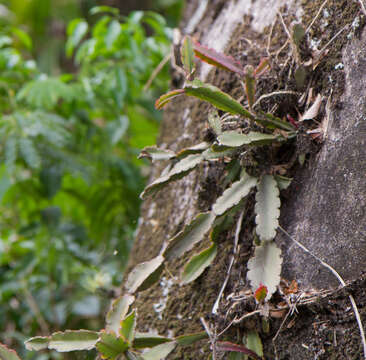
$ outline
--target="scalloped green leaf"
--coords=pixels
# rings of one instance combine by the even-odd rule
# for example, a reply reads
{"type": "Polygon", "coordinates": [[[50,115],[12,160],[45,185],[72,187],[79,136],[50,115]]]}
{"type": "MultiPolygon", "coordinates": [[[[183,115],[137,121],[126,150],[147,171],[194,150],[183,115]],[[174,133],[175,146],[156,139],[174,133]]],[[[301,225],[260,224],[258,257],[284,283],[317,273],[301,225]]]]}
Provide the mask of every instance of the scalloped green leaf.
{"type": "Polygon", "coordinates": [[[279,224],[278,219],[280,215],[280,205],[281,205],[278,186],[276,181],[272,175],[265,175],[264,174],[257,185],[255,212],[257,214],[255,220],[257,225],[256,228],[256,232],[261,241],[271,241],[276,235],[276,230],[279,224]]]}
{"type": "Polygon", "coordinates": [[[181,346],[189,346],[203,339],[207,339],[208,337],[207,333],[204,331],[192,334],[182,335],[175,338],[176,342],[181,346]]]}
{"type": "Polygon", "coordinates": [[[135,334],[136,320],[136,312],[134,309],[127,317],[122,320],[121,325],[119,332],[119,333],[127,342],[131,344],[133,342],[135,334]]]}
{"type": "Polygon", "coordinates": [[[183,66],[184,71],[186,72],[187,76],[189,76],[193,74],[195,70],[194,55],[193,46],[191,38],[189,36],[185,36],[182,43],[181,50],[181,59],[183,66]]]}
{"type": "Polygon", "coordinates": [[[204,160],[204,157],[200,154],[192,154],[184,158],[174,165],[174,166],[168,173],[168,174],[160,177],[146,187],[143,192],[140,196],[143,199],[159,190],[169,183],[176,180],[180,179],[186,175],[195,168],[198,164],[204,160]]]}
{"type": "Polygon", "coordinates": [[[252,177],[245,173],[240,180],[235,182],[227,189],[223,193],[216,201],[216,202],[213,206],[213,212],[217,215],[221,215],[223,214],[234,206],[238,204],[243,198],[247,196],[252,188],[257,185],[257,178],[252,177]]]}
{"type": "Polygon", "coordinates": [[[119,337],[112,333],[103,332],[100,333],[100,338],[96,344],[97,349],[101,355],[102,359],[113,360],[120,356],[120,355],[124,353],[129,349],[129,345],[123,338],[119,337]]]}
{"type": "Polygon", "coordinates": [[[202,240],[205,235],[209,230],[216,216],[211,212],[206,212],[199,214],[175,236],[171,239],[163,255],[167,260],[171,260],[175,258],[179,257],[189,250],[193,248],[196,243],[202,240]]]}
{"type": "Polygon", "coordinates": [[[236,73],[241,76],[245,75],[243,69],[240,63],[231,57],[218,52],[213,49],[204,46],[197,42],[194,42],[194,52],[197,57],[203,61],[207,63],[223,69],[229,71],[236,73]]]}
{"type": "Polygon", "coordinates": [[[64,332],[57,332],[51,335],[48,347],[49,349],[53,349],[59,352],[65,352],[81,350],[90,350],[94,348],[96,343],[99,339],[99,333],[87,330],[67,330],[64,332]]]}
{"type": "Polygon", "coordinates": [[[236,131],[227,131],[220,134],[217,138],[220,144],[220,145],[232,147],[239,147],[245,145],[257,145],[257,146],[269,144],[277,140],[278,136],[277,135],[260,133],[258,132],[250,132],[247,134],[241,134],[236,131]]]}
{"type": "Polygon", "coordinates": [[[158,148],[155,146],[147,146],[141,150],[140,154],[138,158],[147,158],[151,160],[152,162],[156,161],[165,160],[169,160],[177,156],[176,155],[173,151],[172,151],[168,149],[164,149],[158,148]]]}
{"type": "Polygon", "coordinates": [[[218,114],[217,110],[214,110],[210,112],[208,116],[208,121],[211,128],[214,132],[216,135],[220,135],[222,132],[222,126],[219,114],[218,114]]]}
{"type": "Polygon", "coordinates": [[[27,350],[32,351],[37,351],[45,349],[47,350],[50,339],[49,337],[36,336],[29,339],[24,343],[27,350]]]}
{"type": "Polygon", "coordinates": [[[133,303],[135,299],[133,295],[126,294],[114,300],[111,304],[110,310],[108,312],[106,318],[106,331],[112,331],[116,334],[118,334],[121,327],[121,322],[125,317],[131,304],[133,303]]]}
{"type": "Polygon", "coordinates": [[[129,293],[133,293],[140,290],[140,288],[149,277],[156,271],[160,268],[164,261],[164,257],[160,255],[147,262],[139,263],[129,274],[125,286],[129,293]]]}
{"type": "Polygon", "coordinates": [[[248,262],[248,267],[247,278],[250,282],[253,293],[262,285],[266,286],[268,290],[266,300],[268,301],[276,290],[276,289],[280,282],[280,277],[282,262],[281,251],[273,241],[268,241],[259,246],[256,247],[254,255],[248,262]]]}
{"type": "Polygon", "coordinates": [[[212,262],[215,258],[217,254],[217,245],[213,242],[210,247],[193,256],[188,262],[185,267],[181,276],[181,280],[183,284],[186,284],[193,281],[199,277],[204,271],[207,267],[211,265],[212,262]]]}
{"type": "Polygon", "coordinates": [[[218,88],[212,85],[204,83],[197,79],[192,82],[187,82],[184,87],[184,91],[188,96],[192,96],[208,102],[217,108],[232,114],[238,114],[250,119],[254,120],[254,116],[239,103],[239,102],[235,100],[229,95],[225,93],[218,88]]]}
{"type": "Polygon", "coordinates": [[[220,159],[224,157],[231,157],[235,154],[236,150],[236,149],[229,148],[225,147],[217,147],[211,146],[211,147],[204,151],[202,154],[205,160],[211,160],[220,159]]]}
{"type": "Polygon", "coordinates": [[[134,341],[133,342],[133,348],[137,349],[154,347],[161,344],[172,341],[172,339],[148,333],[142,333],[136,332],[134,341]]]}
{"type": "Polygon", "coordinates": [[[155,104],[155,108],[158,110],[162,109],[162,108],[174,98],[178,96],[182,95],[186,92],[182,89],[177,89],[175,90],[169,91],[169,92],[161,96],[156,100],[155,104]]]}
{"type": "Polygon", "coordinates": [[[173,342],[166,343],[156,346],[142,354],[142,358],[145,360],[162,360],[164,359],[173,351],[177,344],[175,341],[171,341],[173,342]]]}
{"type": "Polygon", "coordinates": [[[21,360],[19,356],[17,354],[15,350],[10,349],[5,345],[0,343],[0,359],[3,360],[21,360]]]}
{"type": "Polygon", "coordinates": [[[201,153],[207,149],[211,144],[207,142],[202,142],[187,148],[185,148],[181,150],[177,153],[177,158],[181,159],[189,155],[193,154],[197,154],[201,153]]]}

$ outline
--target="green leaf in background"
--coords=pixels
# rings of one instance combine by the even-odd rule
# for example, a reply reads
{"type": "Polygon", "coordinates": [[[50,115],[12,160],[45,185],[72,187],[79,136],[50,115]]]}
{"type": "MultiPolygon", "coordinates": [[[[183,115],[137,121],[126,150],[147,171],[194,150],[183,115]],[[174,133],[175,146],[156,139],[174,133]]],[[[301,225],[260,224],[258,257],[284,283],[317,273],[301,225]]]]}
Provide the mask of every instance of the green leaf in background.
{"type": "Polygon", "coordinates": [[[116,334],[118,334],[121,327],[121,322],[125,317],[128,312],[130,306],[135,300],[134,296],[126,294],[112,301],[110,309],[106,316],[106,328],[107,332],[113,331],[116,334]]]}
{"type": "Polygon", "coordinates": [[[176,342],[169,342],[154,347],[151,349],[147,351],[142,354],[142,358],[145,360],[162,360],[166,358],[174,349],[177,345],[176,342]]]}
{"type": "Polygon", "coordinates": [[[266,299],[268,301],[276,290],[280,282],[280,277],[282,261],[281,251],[273,241],[266,241],[260,246],[256,247],[254,255],[248,262],[248,267],[247,278],[250,282],[253,293],[261,286],[266,286],[268,291],[266,299]]]}
{"type": "Polygon", "coordinates": [[[123,339],[113,334],[102,331],[99,339],[95,346],[98,351],[100,352],[103,359],[112,360],[116,359],[121,355],[125,353],[129,348],[129,344],[123,339]]]}
{"type": "Polygon", "coordinates": [[[178,345],[183,346],[189,346],[201,340],[209,338],[206,332],[204,331],[201,332],[184,335],[179,336],[175,338],[175,342],[176,341],[178,345]]]}
{"type": "Polygon", "coordinates": [[[3,360],[21,360],[17,354],[16,351],[13,350],[8,348],[6,345],[0,344],[0,358],[3,360]]]}
{"type": "Polygon", "coordinates": [[[91,331],[85,330],[67,330],[64,332],[57,332],[51,335],[50,338],[48,348],[53,349],[59,352],[65,352],[81,350],[90,350],[94,348],[96,344],[99,339],[99,333],[91,331]]]}
{"type": "Polygon", "coordinates": [[[184,268],[183,272],[181,276],[181,280],[183,284],[186,284],[193,281],[199,277],[204,271],[207,267],[211,265],[212,261],[215,259],[217,252],[217,245],[213,242],[210,247],[195,255],[190,259],[184,268]]]}
{"type": "Polygon", "coordinates": [[[253,330],[248,332],[247,332],[244,338],[245,338],[245,344],[247,348],[253,351],[261,357],[263,357],[264,356],[263,351],[263,347],[262,342],[257,331],[253,330]]]}
{"type": "Polygon", "coordinates": [[[133,342],[135,336],[136,318],[136,311],[134,310],[122,320],[120,330],[119,328],[119,333],[123,338],[125,340],[130,344],[133,342]]]}
{"type": "Polygon", "coordinates": [[[176,235],[170,240],[168,245],[163,254],[163,255],[167,260],[171,260],[181,256],[187,251],[193,248],[196,243],[202,240],[205,235],[209,230],[216,216],[211,212],[206,212],[199,214],[176,235]]]}
{"type": "Polygon", "coordinates": [[[261,241],[271,241],[276,235],[276,230],[279,224],[278,220],[280,213],[279,209],[281,204],[280,202],[278,184],[272,175],[264,175],[262,177],[257,185],[256,202],[255,208],[256,218],[256,232],[261,241]]]}
{"type": "Polygon", "coordinates": [[[144,282],[149,279],[150,276],[156,271],[160,269],[163,263],[164,257],[160,255],[149,261],[138,264],[129,274],[125,286],[129,293],[133,293],[139,290],[140,286],[144,285],[144,282]]]}
{"type": "Polygon", "coordinates": [[[92,15],[103,13],[109,13],[115,15],[119,15],[119,10],[116,8],[108,6],[96,6],[92,8],[91,8],[89,12],[91,16],[92,15]]]}
{"type": "Polygon", "coordinates": [[[172,339],[148,333],[141,333],[137,332],[136,331],[135,336],[133,343],[133,348],[137,349],[148,348],[154,347],[161,344],[172,341],[172,339]]]}
{"type": "Polygon", "coordinates": [[[66,44],[66,56],[71,57],[75,49],[80,43],[83,38],[87,33],[89,26],[88,28],[88,23],[83,19],[78,18],[80,19],[75,19],[71,21],[68,25],[67,30],[67,34],[68,38],[66,44]]]}
{"type": "Polygon", "coordinates": [[[12,27],[12,31],[14,35],[15,35],[28,51],[31,51],[33,46],[32,40],[30,36],[25,32],[19,28],[17,27],[12,27]]]}

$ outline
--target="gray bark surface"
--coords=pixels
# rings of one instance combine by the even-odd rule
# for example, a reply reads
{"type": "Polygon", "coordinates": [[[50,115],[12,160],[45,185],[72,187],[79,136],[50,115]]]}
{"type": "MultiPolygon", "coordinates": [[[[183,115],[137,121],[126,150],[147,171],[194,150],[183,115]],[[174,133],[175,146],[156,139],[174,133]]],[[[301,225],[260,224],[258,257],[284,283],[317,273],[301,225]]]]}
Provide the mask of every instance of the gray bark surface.
{"type": "MultiPolygon", "coordinates": [[[[348,25],[343,35],[334,41],[340,52],[323,67],[321,95],[329,97],[334,85],[327,135],[319,151],[308,158],[303,168],[299,168],[294,175],[294,180],[282,199],[280,224],[290,235],[339,272],[349,285],[344,289],[338,289],[339,283],[333,274],[279,231],[275,241],[281,246],[284,257],[282,276],[287,281],[295,280],[303,293],[311,291],[321,296],[309,305],[298,307],[299,313],[289,317],[276,340],[272,341],[283,319],[270,319],[270,332],[262,332],[259,317],[254,317],[233,326],[220,339],[240,343],[243,335],[249,328],[259,330],[267,359],[363,359],[359,330],[348,299],[348,292],[353,294],[360,309],[362,320],[366,322],[366,285],[365,274],[366,252],[366,167],[365,163],[366,107],[366,31],[358,32],[354,29],[356,18],[363,23],[364,18],[357,3],[345,6],[346,2],[329,1],[317,21],[319,29],[327,21],[336,23],[339,27],[348,25]],[[325,11],[334,12],[335,19],[327,18],[325,11]],[[343,18],[339,12],[341,7],[346,8],[343,18]]],[[[202,44],[243,59],[252,59],[253,55],[242,44],[249,44],[258,48],[256,62],[264,54],[271,25],[279,22],[278,11],[292,21],[302,22],[307,26],[324,1],[238,0],[226,1],[222,0],[204,1],[192,0],[187,3],[181,30],[197,37],[202,44]]],[[[219,317],[211,317],[211,310],[226,274],[232,248],[234,229],[219,246],[219,255],[212,266],[195,282],[182,287],[175,278],[190,255],[167,266],[174,277],[165,272],[160,283],[138,295],[139,331],[157,331],[162,335],[178,335],[203,330],[199,318],[203,316],[220,331],[227,326],[226,313],[230,307],[225,300],[219,317]]],[[[132,257],[131,266],[156,256],[165,243],[199,212],[209,210],[220,193],[220,165],[212,166],[206,163],[186,177],[164,188],[153,198],[144,201],[132,257]]],[[[191,98],[179,98],[169,105],[165,112],[158,145],[175,151],[202,141],[209,106],[191,98]]],[[[241,249],[224,296],[249,289],[246,279],[246,262],[252,249],[252,235],[242,232],[240,237],[241,249]]],[[[239,97],[240,88],[233,77],[211,69],[208,64],[200,67],[200,77],[239,97]]],[[[196,346],[176,350],[168,359],[207,359],[210,353],[208,344],[204,342],[196,346]]],[[[152,169],[151,182],[160,175],[164,165],[155,162],[152,169]]],[[[238,315],[245,313],[253,304],[237,304],[235,311],[238,315]]],[[[176,74],[172,76],[178,84],[182,81],[176,74]]]]}

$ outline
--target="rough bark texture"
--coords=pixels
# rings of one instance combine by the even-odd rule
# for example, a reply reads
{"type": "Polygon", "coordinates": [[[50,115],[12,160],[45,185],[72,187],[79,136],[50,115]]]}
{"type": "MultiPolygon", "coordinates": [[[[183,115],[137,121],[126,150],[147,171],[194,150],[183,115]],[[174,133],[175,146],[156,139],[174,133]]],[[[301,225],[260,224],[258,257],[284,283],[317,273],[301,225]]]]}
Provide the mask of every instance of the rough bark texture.
{"type": "MultiPolygon", "coordinates": [[[[259,317],[252,317],[230,328],[220,339],[240,343],[245,330],[255,328],[261,335],[266,358],[288,359],[361,359],[363,355],[359,332],[348,298],[349,293],[353,294],[360,309],[362,320],[366,322],[366,279],[364,275],[366,259],[366,188],[365,184],[366,86],[366,31],[362,31],[364,19],[357,2],[329,0],[309,32],[310,39],[321,48],[340,30],[345,29],[328,45],[329,52],[298,91],[305,91],[308,84],[318,93],[331,98],[331,108],[326,140],[316,149],[310,144],[305,166],[295,168],[293,183],[283,196],[280,223],[292,236],[337,270],[349,284],[346,289],[337,290],[339,283],[332,273],[279,232],[276,240],[284,253],[283,278],[289,281],[296,280],[301,292],[313,290],[317,294],[323,293],[315,303],[299,307],[299,313],[289,317],[275,341],[271,341],[283,320],[270,318],[270,332],[263,333],[259,317]]],[[[178,335],[202,330],[199,318],[203,316],[221,332],[233,317],[254,309],[253,300],[233,305],[225,297],[249,288],[246,279],[246,263],[252,250],[252,232],[244,229],[240,236],[240,249],[225,294],[220,314],[214,318],[210,313],[226,274],[233,243],[234,229],[226,233],[219,245],[219,255],[212,266],[194,283],[182,287],[168,273],[164,273],[160,283],[138,295],[139,331],[157,330],[161,335],[178,335]]],[[[287,26],[300,21],[306,28],[317,13],[323,1],[239,0],[217,0],[207,1],[187,0],[185,16],[180,29],[196,36],[203,44],[232,55],[243,63],[257,64],[260,58],[266,55],[269,35],[272,31],[269,49],[275,55],[288,38],[276,12],[281,13],[287,26]]],[[[203,165],[186,177],[161,190],[155,197],[144,202],[131,265],[148,260],[157,255],[164,244],[200,211],[208,211],[222,191],[223,164],[203,165]]],[[[208,105],[191,98],[177,98],[165,111],[159,146],[176,150],[201,142],[206,126],[208,105]]],[[[293,87],[293,76],[288,76],[287,59],[291,64],[290,47],[277,53],[278,76],[269,76],[259,86],[264,92],[293,87]]],[[[202,65],[200,71],[200,77],[239,98],[242,94],[242,88],[233,75],[202,65]]],[[[210,353],[207,341],[189,348],[178,348],[168,359],[207,359],[210,353]]],[[[176,277],[190,254],[168,265],[169,271],[176,277]]],[[[295,107],[290,100],[280,98],[277,102],[291,113],[295,107]]],[[[163,164],[154,164],[151,179],[157,178],[163,168],[163,164]]],[[[179,86],[183,81],[177,74],[173,74],[173,84],[179,86]]]]}

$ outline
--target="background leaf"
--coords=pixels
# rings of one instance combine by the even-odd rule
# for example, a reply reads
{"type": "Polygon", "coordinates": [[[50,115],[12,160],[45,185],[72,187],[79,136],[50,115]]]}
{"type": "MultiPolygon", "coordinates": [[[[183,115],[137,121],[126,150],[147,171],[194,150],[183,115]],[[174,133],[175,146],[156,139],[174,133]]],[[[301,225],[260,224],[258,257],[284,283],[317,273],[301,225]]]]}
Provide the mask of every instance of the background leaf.
{"type": "Polygon", "coordinates": [[[212,262],[215,258],[217,253],[217,245],[213,242],[210,247],[195,255],[189,260],[185,267],[181,276],[182,284],[186,284],[193,281],[199,277],[203,272],[212,262]]]}

